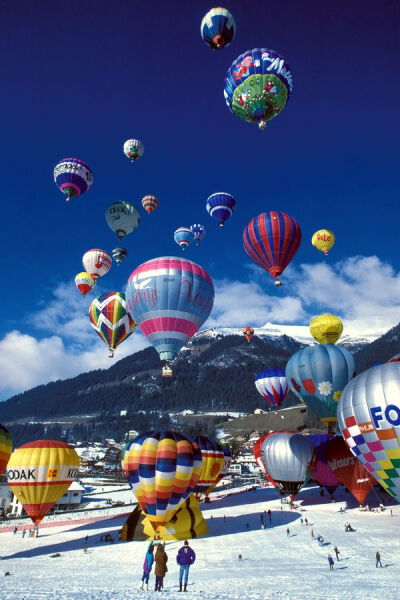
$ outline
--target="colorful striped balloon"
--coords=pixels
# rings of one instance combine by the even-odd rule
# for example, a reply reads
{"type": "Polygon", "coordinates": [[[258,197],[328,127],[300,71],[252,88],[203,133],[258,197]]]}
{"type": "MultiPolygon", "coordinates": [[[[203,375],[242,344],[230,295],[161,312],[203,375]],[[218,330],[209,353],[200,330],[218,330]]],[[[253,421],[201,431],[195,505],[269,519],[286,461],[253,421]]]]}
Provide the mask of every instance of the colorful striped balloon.
{"type": "Polygon", "coordinates": [[[206,490],[207,497],[213,490],[220,481],[228,474],[232,460],[232,455],[229,446],[221,444],[224,454],[224,463],[222,468],[218,476],[206,490]]]}
{"type": "Polygon", "coordinates": [[[212,194],[207,200],[206,205],[206,209],[210,216],[214,218],[218,221],[220,227],[222,227],[227,219],[231,216],[236,205],[236,202],[233,196],[227,193],[222,192],[212,194]]]}
{"type": "Polygon", "coordinates": [[[181,248],[183,250],[190,245],[190,244],[194,239],[194,235],[190,229],[185,227],[181,227],[174,231],[174,239],[175,241],[181,248]]]}
{"type": "Polygon", "coordinates": [[[12,451],[12,442],[11,437],[8,431],[5,427],[0,424],[0,476],[6,467],[12,451]]]}
{"type": "Polygon", "coordinates": [[[224,465],[224,452],[222,446],[216,441],[205,436],[197,435],[196,437],[190,438],[195,448],[200,450],[202,458],[202,466],[199,478],[194,489],[194,494],[199,501],[204,498],[209,487],[214,483],[216,483],[218,477],[224,465]]]}
{"type": "MultiPolygon", "coordinates": [[[[252,260],[264,269],[267,270],[272,277],[276,278],[281,275],[295,255],[299,248],[301,241],[301,230],[295,218],[290,216],[283,212],[271,211],[268,213],[262,213],[258,216],[253,218],[245,228],[243,232],[243,238],[244,250],[252,260]]],[[[274,285],[281,285],[280,281],[276,280],[274,285]]]]}
{"type": "Polygon", "coordinates": [[[124,456],[124,472],[143,511],[147,516],[155,529],[167,524],[193,491],[200,474],[202,463],[201,453],[186,437],[178,433],[167,431],[145,433],[132,441],[124,456]]]}
{"type": "Polygon", "coordinates": [[[144,209],[147,213],[150,213],[155,210],[158,206],[158,200],[155,196],[151,195],[147,195],[143,197],[142,201],[142,205],[144,209]]]}
{"type": "Polygon", "coordinates": [[[96,280],[87,272],[79,272],[75,277],[75,285],[82,295],[86,295],[87,293],[91,291],[96,284],[96,280]]]}
{"type": "Polygon", "coordinates": [[[75,158],[64,158],[56,166],[53,173],[55,183],[66,196],[66,201],[69,201],[71,197],[76,197],[89,190],[93,182],[93,177],[91,169],[86,163],[79,159],[75,158]]]}
{"type": "Polygon", "coordinates": [[[284,369],[278,368],[266,368],[255,376],[255,385],[258,391],[264,398],[271,407],[280,407],[288,394],[289,388],[284,369]]]}
{"type": "Polygon", "coordinates": [[[75,450],[66,443],[54,440],[38,440],[22,445],[13,452],[7,466],[7,478],[9,486],[18,500],[23,506],[26,512],[37,526],[43,518],[55,505],[68,489],[72,481],[76,478],[80,461],[79,457],[75,450]]]}
{"type": "Polygon", "coordinates": [[[128,338],[134,330],[136,326],[135,322],[126,310],[126,305],[125,294],[118,292],[110,292],[95,299],[91,304],[89,308],[89,315],[92,326],[104,342],[108,348],[111,359],[118,345],[128,338]]]}
{"type": "Polygon", "coordinates": [[[161,257],[147,261],[135,269],[129,277],[126,292],[127,308],[143,333],[149,340],[160,355],[161,360],[171,361],[175,359],[180,349],[197,331],[207,319],[212,309],[214,300],[214,287],[211,279],[207,272],[200,266],[188,260],[175,257],[161,257]]]}

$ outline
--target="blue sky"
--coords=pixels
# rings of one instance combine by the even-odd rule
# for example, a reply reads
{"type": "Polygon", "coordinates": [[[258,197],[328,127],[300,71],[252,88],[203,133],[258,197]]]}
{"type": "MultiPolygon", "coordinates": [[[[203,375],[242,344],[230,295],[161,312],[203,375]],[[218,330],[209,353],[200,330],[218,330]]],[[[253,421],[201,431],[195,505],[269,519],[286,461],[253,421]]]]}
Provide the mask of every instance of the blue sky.
{"type": "MultiPolygon", "coordinates": [[[[273,322],[306,324],[311,315],[330,310],[347,319],[350,331],[380,333],[400,320],[400,260],[397,246],[399,223],[399,80],[397,74],[399,51],[399,3],[394,1],[292,0],[277,3],[226,1],[235,18],[238,32],[230,47],[214,53],[200,40],[200,21],[212,4],[196,1],[104,1],[35,2],[22,0],[0,6],[1,145],[0,158],[2,173],[1,267],[3,276],[0,334],[0,398],[42,382],[106,364],[107,352],[88,324],[87,307],[94,295],[81,299],[72,280],[81,269],[81,255],[93,246],[111,250],[118,242],[105,223],[104,213],[109,203],[124,199],[138,206],[144,194],[155,194],[160,202],[158,210],[149,216],[143,212],[141,227],[126,239],[129,258],[103,278],[96,293],[123,289],[131,270],[148,258],[182,253],[173,240],[173,229],[199,221],[207,227],[207,238],[200,246],[187,249],[186,255],[206,268],[216,282],[218,295],[211,323],[226,325],[273,322]],[[224,104],[223,78],[234,58],[253,47],[272,48],[285,56],[293,72],[294,90],[286,109],[262,132],[232,115],[224,104]],[[266,210],[283,210],[296,217],[303,231],[303,244],[278,291],[267,274],[251,265],[242,248],[242,229],[252,217],[266,210]],[[95,178],[91,191],[67,205],[51,178],[54,165],[64,156],[77,156],[90,164],[95,178]],[[237,210],[222,231],[204,210],[207,196],[217,191],[227,191],[237,198],[237,210]],[[327,260],[310,245],[312,232],[324,226],[335,231],[338,241],[327,260]],[[145,146],[144,158],[132,165],[122,154],[122,143],[129,137],[139,138],[145,146]]],[[[126,343],[126,353],[145,345],[141,335],[133,335],[126,343]]]]}

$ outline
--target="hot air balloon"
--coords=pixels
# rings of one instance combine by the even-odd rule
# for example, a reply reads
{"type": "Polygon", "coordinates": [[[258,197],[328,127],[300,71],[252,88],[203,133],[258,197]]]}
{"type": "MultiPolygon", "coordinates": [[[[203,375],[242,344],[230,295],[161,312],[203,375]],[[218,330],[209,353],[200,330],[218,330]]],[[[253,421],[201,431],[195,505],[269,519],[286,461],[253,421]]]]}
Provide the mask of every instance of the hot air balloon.
{"type": "Polygon", "coordinates": [[[127,257],[128,253],[126,249],[122,247],[117,247],[112,250],[112,256],[116,263],[118,264],[124,261],[127,257]]]}
{"type": "Polygon", "coordinates": [[[242,120],[252,123],[258,124],[260,129],[264,129],[267,123],[282,111],[288,101],[293,88],[292,75],[289,66],[283,57],[274,51],[262,48],[250,50],[239,56],[233,63],[227,73],[224,85],[224,95],[227,106],[231,111],[242,120]]]}
{"type": "Polygon", "coordinates": [[[315,450],[312,441],[307,437],[296,432],[284,431],[278,431],[267,434],[262,444],[261,453],[261,459],[264,465],[265,470],[272,481],[276,489],[282,497],[289,495],[293,501],[308,477],[308,467],[314,456],[315,450]]]}
{"type": "Polygon", "coordinates": [[[207,497],[214,489],[221,480],[228,474],[232,460],[232,455],[229,446],[222,444],[220,444],[223,450],[224,454],[224,463],[222,469],[217,477],[206,490],[207,497]]]}
{"type": "Polygon", "coordinates": [[[142,205],[144,209],[147,213],[151,213],[152,212],[157,208],[158,204],[158,200],[155,196],[151,195],[147,195],[143,197],[142,201],[142,205]]]}
{"type": "Polygon", "coordinates": [[[194,236],[192,232],[189,228],[183,227],[181,227],[174,231],[174,238],[175,242],[179,245],[182,250],[185,250],[190,244],[194,239],[194,236]]]}
{"type": "Polygon", "coordinates": [[[219,192],[220,193],[215,193],[208,197],[206,204],[206,209],[210,216],[217,220],[221,228],[227,219],[231,216],[236,205],[236,202],[233,196],[227,193],[219,192]]]}
{"type": "Polygon", "coordinates": [[[93,177],[91,169],[86,163],[79,159],[73,158],[65,158],[58,163],[54,169],[54,181],[59,188],[66,196],[67,203],[70,199],[70,198],[79,196],[89,190],[93,182],[93,177]]]}
{"type": "Polygon", "coordinates": [[[301,230],[295,218],[290,216],[283,212],[270,211],[253,218],[245,228],[243,232],[243,240],[244,250],[252,260],[268,272],[275,280],[275,285],[279,286],[282,283],[276,278],[280,276],[293,258],[298,250],[301,242],[301,230]]]}
{"type": "Polygon", "coordinates": [[[92,326],[104,342],[109,350],[109,357],[113,358],[116,347],[129,337],[136,327],[136,323],[126,311],[126,305],[125,294],[118,292],[111,292],[100,296],[93,301],[89,308],[89,315],[92,326]]]}
{"type": "Polygon", "coordinates": [[[243,335],[246,337],[247,341],[249,343],[254,335],[254,329],[251,327],[244,327],[242,330],[243,335]]]}
{"type": "Polygon", "coordinates": [[[387,363],[368,369],[353,379],[344,390],[338,406],[338,425],[345,440],[352,453],[375,479],[384,487],[386,491],[400,501],[400,363],[396,361],[387,363]]]}
{"type": "Polygon", "coordinates": [[[368,494],[375,484],[374,478],[351,453],[345,442],[341,436],[336,436],[326,445],[325,452],[325,456],[329,467],[334,475],[353,495],[359,503],[363,504],[368,494]]]}
{"type": "Polygon", "coordinates": [[[311,241],[313,246],[324,253],[327,256],[329,251],[332,248],[335,242],[335,235],[332,231],[325,229],[321,229],[314,233],[311,241]]]}
{"type": "Polygon", "coordinates": [[[66,443],[54,440],[37,440],[25,444],[13,451],[7,466],[7,481],[14,494],[34,523],[38,525],[43,518],[55,505],[68,489],[72,481],[76,478],[80,462],[79,456],[73,448],[66,443]]]}
{"type": "Polygon", "coordinates": [[[353,376],[355,366],[353,357],[345,348],[328,344],[306,347],[296,352],[289,360],[286,367],[286,375],[290,388],[327,427],[331,433],[336,422],[337,404],[342,391],[353,376]]]}
{"type": "Polygon", "coordinates": [[[175,257],[161,257],[147,261],[135,269],[129,277],[126,292],[128,310],[144,334],[156,349],[162,361],[174,361],[179,351],[196,332],[207,319],[212,309],[214,300],[214,287],[211,279],[207,272],[200,266],[188,260],[175,257]]]}
{"type": "Polygon", "coordinates": [[[151,522],[155,530],[169,522],[179,508],[193,491],[200,474],[202,463],[201,453],[186,437],[178,433],[167,431],[165,432],[149,432],[139,436],[132,441],[129,450],[125,453],[124,462],[124,472],[142,509],[151,522]]]}
{"type": "Polygon", "coordinates": [[[123,201],[119,201],[111,204],[107,209],[105,215],[106,222],[112,231],[121,239],[126,235],[134,231],[139,226],[141,219],[139,211],[130,203],[123,201]]]}
{"type": "Polygon", "coordinates": [[[142,157],[144,153],[144,147],[142,143],[138,140],[134,139],[128,139],[123,146],[123,151],[126,156],[133,162],[142,157]]]}
{"type": "Polygon", "coordinates": [[[206,231],[204,226],[200,224],[194,224],[190,226],[190,230],[192,231],[194,238],[195,244],[197,245],[204,239],[206,235],[206,231]]]}
{"type": "Polygon", "coordinates": [[[278,368],[266,368],[255,376],[255,386],[260,395],[264,397],[264,398],[271,407],[280,407],[288,394],[289,389],[284,369],[278,368]]]}
{"type": "Polygon", "coordinates": [[[224,465],[224,452],[222,446],[216,441],[205,436],[198,435],[190,439],[194,447],[200,450],[202,458],[202,465],[199,477],[196,483],[193,493],[199,501],[204,499],[208,488],[214,483],[216,483],[218,477],[224,465]]]}
{"type": "Polygon", "coordinates": [[[75,280],[75,285],[82,295],[86,295],[87,293],[91,291],[96,284],[96,280],[87,272],[81,272],[76,275],[75,280]]]}
{"type": "Polygon", "coordinates": [[[220,7],[216,8],[213,8],[203,17],[200,29],[202,38],[205,43],[214,50],[223,48],[229,45],[232,41],[235,35],[236,25],[232,15],[227,9],[220,7]]]}
{"type": "Polygon", "coordinates": [[[261,458],[261,454],[262,444],[269,434],[263,434],[254,444],[253,449],[253,453],[254,457],[264,476],[270,481],[271,481],[268,476],[263,462],[261,458]]]}
{"type": "MultiPolygon", "coordinates": [[[[400,354],[397,354],[393,356],[386,362],[396,362],[400,361],[400,354]]],[[[382,363],[377,363],[380,364],[382,363]]]]}
{"type": "Polygon", "coordinates": [[[12,442],[11,437],[8,431],[5,427],[0,424],[0,476],[6,467],[12,451],[12,442]]]}
{"type": "Polygon", "coordinates": [[[341,483],[339,479],[335,475],[329,466],[326,456],[326,449],[327,445],[331,439],[327,434],[316,434],[310,436],[316,450],[316,453],[314,459],[310,465],[309,470],[314,480],[321,486],[325,487],[331,497],[336,489],[341,483]]]}
{"type": "Polygon", "coordinates": [[[92,278],[96,280],[107,273],[110,269],[112,265],[112,259],[110,255],[105,251],[100,249],[91,249],[84,254],[82,258],[82,263],[84,268],[86,272],[90,274],[92,278]]]}
{"type": "Polygon", "coordinates": [[[310,332],[314,339],[321,344],[335,344],[340,337],[343,331],[343,324],[340,318],[334,315],[328,314],[324,314],[313,318],[310,323],[310,332]]]}

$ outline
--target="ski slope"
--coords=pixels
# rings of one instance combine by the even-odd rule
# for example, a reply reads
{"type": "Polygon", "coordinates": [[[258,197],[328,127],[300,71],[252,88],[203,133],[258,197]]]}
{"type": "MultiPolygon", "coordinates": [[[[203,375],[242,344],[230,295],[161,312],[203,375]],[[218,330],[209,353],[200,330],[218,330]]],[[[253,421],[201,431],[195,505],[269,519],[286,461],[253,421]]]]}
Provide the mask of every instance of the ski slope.
{"type": "MultiPolygon", "coordinates": [[[[234,495],[202,505],[210,530],[207,537],[190,541],[197,555],[197,560],[191,569],[187,597],[197,600],[358,600],[400,600],[400,506],[392,504],[383,512],[361,512],[354,506],[340,513],[340,507],[346,508],[346,500],[351,497],[343,489],[337,502],[332,504],[314,488],[308,487],[299,494],[297,509],[281,506],[275,491],[267,488],[234,495]],[[330,573],[327,557],[336,544],[340,551],[340,561],[335,563],[335,570],[330,573]],[[261,529],[260,512],[272,510],[272,522],[265,530],[261,529]],[[325,538],[323,547],[311,539],[311,529],[325,538]],[[375,568],[375,554],[379,549],[384,568],[375,568]],[[345,522],[350,522],[356,532],[344,532],[345,522]],[[309,519],[310,526],[301,525],[300,517],[309,519]],[[290,538],[285,530],[290,527],[290,538]]],[[[124,517],[110,518],[111,514],[103,520],[89,523],[72,522],[67,525],[42,528],[37,539],[6,532],[0,533],[0,599],[5,600],[37,600],[41,599],[74,600],[134,600],[138,598],[157,598],[160,592],[139,590],[147,542],[130,542],[100,543],[100,535],[110,532],[116,540],[124,517]],[[85,555],[83,548],[85,535],[89,536],[89,551],[85,555]],[[61,557],[51,558],[53,553],[60,553],[61,557]],[[11,576],[3,576],[7,570],[11,576]]],[[[178,591],[178,566],[174,558],[182,542],[169,542],[166,548],[169,558],[169,568],[161,595],[172,599],[183,597],[178,591]]],[[[150,590],[154,589],[154,572],[150,576],[150,590]]],[[[370,505],[378,503],[370,494],[370,505]]]]}

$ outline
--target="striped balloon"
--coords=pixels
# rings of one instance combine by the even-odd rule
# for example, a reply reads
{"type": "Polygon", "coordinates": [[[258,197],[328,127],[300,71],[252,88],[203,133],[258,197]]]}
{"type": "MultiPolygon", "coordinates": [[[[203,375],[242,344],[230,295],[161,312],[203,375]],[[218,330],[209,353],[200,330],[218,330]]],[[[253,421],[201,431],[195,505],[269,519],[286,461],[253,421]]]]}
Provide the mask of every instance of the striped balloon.
{"type": "Polygon", "coordinates": [[[6,467],[12,451],[12,442],[11,437],[8,431],[5,427],[0,424],[0,476],[6,467]]]}
{"type": "Polygon", "coordinates": [[[113,357],[114,352],[118,345],[128,338],[135,329],[136,324],[130,315],[126,310],[126,305],[125,294],[118,292],[110,292],[95,299],[91,304],[89,308],[89,315],[92,326],[104,342],[108,348],[110,357],[113,357]]]}
{"type": "Polygon", "coordinates": [[[280,407],[288,394],[289,388],[284,369],[278,368],[268,368],[257,374],[255,378],[255,385],[258,391],[264,398],[271,407],[280,407]]]}
{"type": "Polygon", "coordinates": [[[13,452],[7,466],[7,478],[9,486],[20,503],[37,526],[43,518],[55,505],[68,489],[72,481],[76,478],[80,461],[79,457],[75,450],[66,443],[54,440],[38,440],[22,445],[13,452]]]}
{"type": "Polygon", "coordinates": [[[231,216],[236,205],[236,202],[233,196],[227,193],[221,192],[212,194],[207,200],[206,209],[210,216],[214,218],[218,221],[220,227],[222,227],[227,219],[231,216]]]}
{"type": "Polygon", "coordinates": [[[85,272],[79,272],[75,277],[75,285],[82,295],[86,295],[87,293],[91,291],[96,284],[96,279],[92,277],[89,273],[85,272]]]}
{"type": "Polygon", "coordinates": [[[147,195],[143,197],[142,201],[142,205],[144,209],[147,213],[150,213],[156,209],[158,205],[158,200],[155,196],[151,195],[147,195]]]}
{"type": "Polygon", "coordinates": [[[174,231],[174,239],[175,241],[181,248],[183,250],[190,245],[190,243],[194,240],[194,236],[192,232],[189,228],[183,227],[181,227],[174,231]]]}
{"type": "Polygon", "coordinates": [[[206,235],[206,231],[204,226],[200,224],[194,224],[190,226],[190,230],[191,230],[194,236],[194,240],[196,245],[197,245],[204,239],[206,235]]]}
{"type": "Polygon", "coordinates": [[[75,158],[64,158],[56,166],[53,173],[55,183],[63,193],[67,196],[66,200],[69,201],[71,197],[76,197],[89,190],[93,182],[93,177],[91,169],[86,163],[79,159],[75,158]]]}
{"type": "MultiPolygon", "coordinates": [[[[290,216],[283,212],[271,211],[268,213],[262,213],[258,216],[253,218],[245,228],[243,232],[243,238],[244,250],[252,260],[264,269],[267,270],[272,277],[276,278],[281,275],[295,255],[299,248],[301,241],[301,230],[295,218],[290,216]]],[[[276,279],[275,285],[281,285],[280,281],[276,279]]]]}
{"type": "Polygon", "coordinates": [[[222,468],[219,474],[216,478],[206,490],[207,497],[213,490],[220,481],[228,474],[232,460],[232,455],[229,446],[221,444],[224,454],[224,463],[222,468]]]}
{"type": "Polygon", "coordinates": [[[190,438],[195,448],[200,450],[202,458],[202,466],[199,478],[194,489],[194,494],[198,500],[202,500],[206,495],[208,488],[214,483],[215,483],[224,465],[224,452],[222,446],[216,441],[205,436],[198,435],[193,438],[190,438]]]}
{"type": "Polygon", "coordinates": [[[129,277],[126,291],[127,305],[128,310],[144,334],[159,353],[161,360],[171,361],[175,359],[180,349],[198,330],[208,317],[212,309],[214,300],[214,287],[211,279],[207,272],[200,266],[188,260],[174,257],[161,257],[147,261],[135,269],[129,277]]]}
{"type": "Polygon", "coordinates": [[[193,491],[200,474],[202,462],[201,453],[186,437],[178,433],[167,431],[145,433],[139,436],[132,441],[124,456],[124,472],[143,511],[147,516],[155,529],[167,524],[193,491]]]}
{"type": "Polygon", "coordinates": [[[206,14],[202,20],[200,29],[202,38],[206,44],[214,50],[223,48],[229,45],[235,36],[236,26],[232,15],[227,9],[220,7],[213,8],[206,14]]]}

